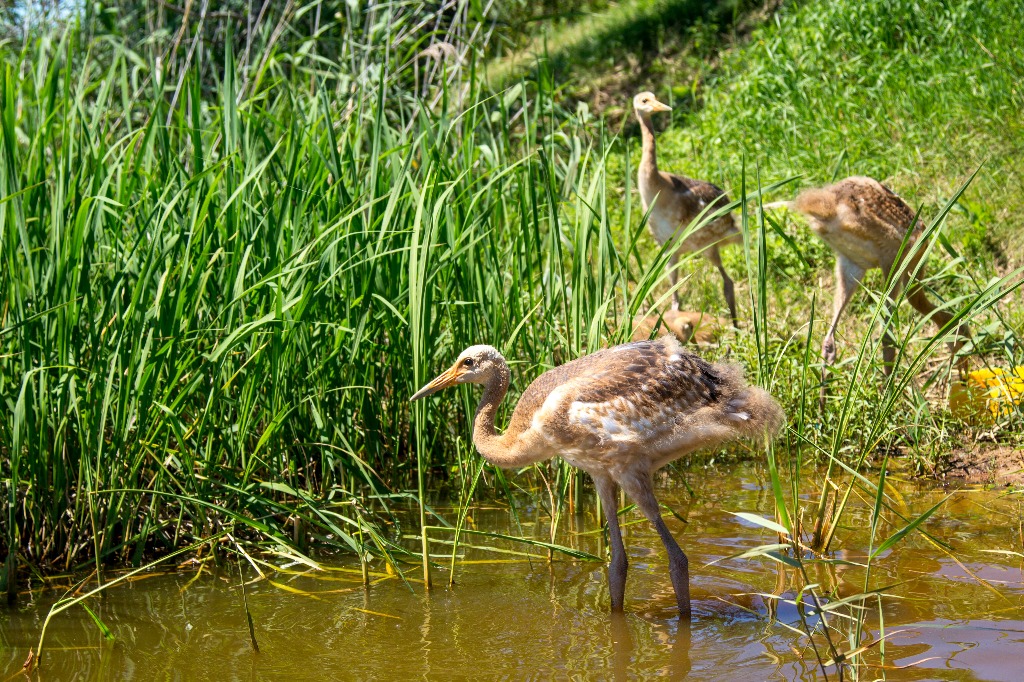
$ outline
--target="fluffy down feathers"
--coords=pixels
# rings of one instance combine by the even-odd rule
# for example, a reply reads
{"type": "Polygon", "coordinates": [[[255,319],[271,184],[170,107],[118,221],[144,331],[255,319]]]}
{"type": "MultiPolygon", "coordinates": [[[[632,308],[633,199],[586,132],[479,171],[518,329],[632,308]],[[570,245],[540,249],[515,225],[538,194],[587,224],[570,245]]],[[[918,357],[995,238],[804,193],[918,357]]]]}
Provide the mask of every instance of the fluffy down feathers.
{"type": "Polygon", "coordinates": [[[836,217],[836,203],[835,196],[829,188],[814,188],[806,190],[799,194],[794,202],[794,206],[799,212],[824,220],[828,220],[836,217]]]}
{"type": "Polygon", "coordinates": [[[633,457],[649,451],[658,453],[657,462],[668,461],[696,448],[713,446],[740,438],[764,439],[776,433],[784,421],[784,413],[772,397],[762,389],[747,385],[738,366],[710,363],[684,349],[672,335],[653,341],[634,342],[603,350],[548,371],[527,388],[515,410],[509,432],[539,435],[571,462],[581,467],[617,452],[633,457]]]}

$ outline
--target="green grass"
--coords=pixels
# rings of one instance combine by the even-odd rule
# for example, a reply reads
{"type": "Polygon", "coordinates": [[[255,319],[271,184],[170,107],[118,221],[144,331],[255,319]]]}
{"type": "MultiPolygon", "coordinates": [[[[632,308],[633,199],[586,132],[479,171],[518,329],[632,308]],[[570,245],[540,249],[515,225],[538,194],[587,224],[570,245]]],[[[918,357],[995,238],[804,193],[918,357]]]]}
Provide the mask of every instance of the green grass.
{"type": "MultiPolygon", "coordinates": [[[[762,10],[693,18],[689,26],[653,45],[631,39],[631,22],[614,23],[612,17],[661,4],[623,3],[599,18],[585,18],[577,26],[602,25],[599,55],[575,50],[574,32],[560,27],[546,44],[553,56],[536,69],[540,77],[564,84],[565,97],[582,97],[622,124],[625,147],[608,160],[614,223],[640,220],[631,180],[639,159],[639,140],[629,108],[631,94],[642,87],[652,87],[676,109],[660,121],[659,156],[661,168],[717,182],[736,196],[742,187],[795,176],[799,180],[769,198],[789,198],[800,188],[855,174],[875,175],[898,191],[927,221],[935,217],[966,180],[978,173],[944,219],[939,244],[928,259],[930,297],[952,302],[1015,270],[1024,260],[1015,226],[1024,195],[1024,178],[1017,162],[1024,147],[1024,126],[1018,114],[1024,101],[1024,56],[1016,38],[1024,27],[1024,15],[1014,2],[804,2],[785,5],[758,25],[762,10]]],[[[775,213],[769,222],[766,302],[775,339],[801,339],[814,306],[818,322],[810,344],[816,349],[831,307],[833,255],[799,217],[775,213]]],[[[919,382],[916,395],[893,414],[891,425],[914,424],[896,444],[929,470],[952,446],[972,441],[976,433],[934,408],[944,400],[945,382],[933,373],[919,382]]],[[[972,321],[978,347],[996,365],[1020,364],[1024,308],[1020,292],[1010,292],[1005,303],[972,321]]],[[[877,270],[870,274],[841,322],[839,382],[850,382],[851,350],[873,331],[869,323],[876,294],[886,286],[877,270]]],[[[685,288],[688,308],[724,313],[719,277],[712,267],[698,260],[688,268],[694,274],[685,288]]],[[[862,428],[879,420],[870,378],[857,402],[862,428]]],[[[745,251],[726,248],[724,255],[730,272],[750,272],[745,251]]],[[[804,388],[795,382],[777,387],[789,408],[801,405],[804,388]]],[[[749,364],[759,349],[748,335],[729,345],[749,364]]],[[[758,286],[755,276],[738,284],[745,297],[758,286]]],[[[934,328],[925,326],[911,346],[922,347],[934,328]]],[[[916,319],[908,308],[898,316],[904,330],[916,319]]],[[[1013,440],[1015,431],[1005,422],[999,436],[1013,440]]],[[[645,237],[638,248],[650,254],[653,241],[645,237]]],[[[791,348],[794,363],[801,346],[791,348]]]]}
{"type": "MultiPolygon", "coordinates": [[[[683,171],[710,178],[734,189],[743,167],[756,166],[761,178],[803,174],[800,184],[811,185],[854,174],[872,175],[890,184],[928,221],[939,214],[950,197],[977,171],[977,175],[943,223],[940,246],[929,257],[930,297],[954,301],[1024,262],[1015,222],[1024,196],[1024,178],[1017,162],[1024,147],[1024,124],[1016,114],[1024,102],[1024,59],[1017,37],[1024,26],[1024,13],[1011,2],[917,3],[895,1],[872,3],[805,3],[789,6],[741,45],[721,55],[721,64],[703,85],[700,107],[684,114],[661,137],[661,155],[683,171]]],[[[784,221],[770,236],[767,247],[775,259],[768,276],[774,308],[794,333],[807,321],[812,300],[816,300],[820,318],[827,317],[832,278],[822,276],[833,258],[801,223],[784,221]]],[[[1005,305],[973,322],[981,348],[995,353],[999,364],[1019,363],[1024,308],[1019,291],[1005,305]]],[[[868,334],[865,323],[874,301],[861,291],[841,325],[847,348],[868,334]]],[[[909,441],[928,441],[933,455],[943,450],[945,429],[936,427],[909,441]]],[[[900,421],[937,423],[918,408],[900,421]]],[[[885,286],[877,272],[867,279],[868,289],[877,291],[885,286]]],[[[914,313],[906,311],[900,322],[910,322],[914,313]]]]}
{"type": "MultiPolygon", "coordinates": [[[[468,439],[476,396],[468,389],[410,407],[407,398],[468,344],[493,342],[513,361],[513,397],[543,370],[627,337],[632,316],[665,305],[667,252],[653,249],[631,190],[636,147],[572,101],[546,68],[495,93],[471,52],[464,63],[417,70],[415,55],[431,37],[409,29],[422,19],[409,4],[393,3],[390,24],[376,15],[344,16],[320,27],[350,36],[338,56],[316,55],[315,41],[288,53],[265,34],[248,62],[227,48],[157,67],[163,38],[144,46],[84,29],[35,34],[22,45],[4,44],[0,58],[0,389],[7,417],[0,421],[1,549],[10,590],[17,572],[69,570],[144,563],[194,545],[247,557],[260,553],[315,565],[321,552],[342,551],[403,568],[420,561],[429,581],[429,538],[458,544],[466,517],[450,521],[430,511],[431,496],[509,495],[514,475],[481,467],[468,439]],[[421,508],[416,549],[389,509],[412,498],[421,508]],[[391,45],[388,79],[376,78],[382,44],[391,45]]],[[[931,291],[975,329],[977,362],[1021,365],[1019,278],[1007,240],[1019,201],[1021,63],[1012,3],[1007,0],[951,10],[940,4],[811,2],[792,5],[724,53],[660,141],[665,166],[721,182],[739,199],[800,173],[807,184],[854,172],[881,176],[924,211],[931,291]],[[957,201],[951,201],[978,166],[982,170],[957,201]]],[[[931,463],[973,427],[951,418],[943,404],[950,371],[940,333],[903,307],[891,320],[881,302],[889,285],[875,276],[844,319],[830,405],[818,414],[818,346],[829,304],[829,253],[797,223],[763,223],[752,202],[737,201],[747,242],[728,252],[746,323],[721,349],[784,403],[791,425],[769,457],[778,514],[798,564],[807,546],[824,561],[852,495],[876,500],[874,521],[891,512],[868,465],[900,451],[931,463]],[[887,324],[898,339],[900,370],[888,381],[881,374],[878,339],[887,324]]],[[[581,476],[555,461],[518,477],[551,516],[551,535],[581,495],[581,476]]],[[[690,307],[721,307],[718,278],[694,258],[683,262],[690,307]]],[[[1012,415],[984,428],[999,439],[1019,438],[1012,415]]],[[[769,191],[772,199],[796,191],[793,183],[769,191]]]]}
{"type": "MultiPolygon", "coordinates": [[[[600,9],[583,7],[572,13],[573,22],[560,17],[525,30],[520,37],[529,36],[523,45],[494,61],[485,73],[495,85],[499,86],[533,68],[539,58],[556,72],[572,71],[586,64],[588,74],[600,77],[602,71],[613,66],[610,55],[653,53],[667,45],[678,45],[680,34],[686,43],[699,43],[702,36],[722,24],[731,24],[758,4],[752,0],[728,0],[710,3],[699,0],[626,0],[621,2],[602,3],[600,9]]],[[[560,80],[559,84],[573,90],[582,84],[560,80]]],[[[639,74],[642,79],[648,74],[639,74]]]]}
{"type": "Polygon", "coordinates": [[[870,175],[890,182],[913,206],[932,216],[956,187],[980,167],[982,171],[951,217],[949,232],[970,258],[1020,262],[1024,252],[1013,236],[1014,218],[1023,209],[1024,176],[1015,161],[1024,150],[1024,125],[1017,114],[1024,105],[1024,56],[1017,40],[1024,21],[1019,5],[1009,1],[948,3],[893,0],[885,2],[806,2],[786,6],[770,22],[696,72],[686,58],[665,54],[663,97],[678,108],[671,126],[660,136],[662,163],[734,187],[744,161],[767,178],[801,174],[806,185],[854,174],[870,175]],[[675,88],[687,84],[691,75],[698,80],[695,90],[675,88]]]}
{"type": "Polygon", "coordinates": [[[700,108],[676,121],[674,129],[663,137],[666,150],[685,164],[707,160],[698,167],[720,178],[733,176],[745,157],[767,176],[801,172],[809,183],[828,182],[834,175],[863,174],[890,180],[912,204],[932,216],[954,189],[980,166],[982,171],[950,225],[953,234],[975,230],[1020,259],[1020,245],[1010,243],[1012,217],[1020,212],[1024,177],[1014,161],[1024,150],[1024,124],[1016,114],[1024,104],[1024,59],[1018,39],[1024,20],[1019,4],[1007,1],[950,3],[895,0],[869,3],[808,2],[786,7],[774,22],[754,32],[745,44],[722,55],[722,64],[704,84],[700,108]]]}

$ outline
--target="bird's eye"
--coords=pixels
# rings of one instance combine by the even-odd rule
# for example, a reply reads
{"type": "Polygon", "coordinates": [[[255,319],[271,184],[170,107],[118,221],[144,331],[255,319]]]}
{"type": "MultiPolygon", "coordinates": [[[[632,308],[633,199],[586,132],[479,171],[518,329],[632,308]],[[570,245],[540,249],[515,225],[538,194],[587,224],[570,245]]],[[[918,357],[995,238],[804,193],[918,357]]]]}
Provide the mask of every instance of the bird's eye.
{"type": "Polygon", "coordinates": [[[474,363],[473,359],[471,358],[465,358],[462,363],[464,367],[469,368],[473,367],[474,363]]]}

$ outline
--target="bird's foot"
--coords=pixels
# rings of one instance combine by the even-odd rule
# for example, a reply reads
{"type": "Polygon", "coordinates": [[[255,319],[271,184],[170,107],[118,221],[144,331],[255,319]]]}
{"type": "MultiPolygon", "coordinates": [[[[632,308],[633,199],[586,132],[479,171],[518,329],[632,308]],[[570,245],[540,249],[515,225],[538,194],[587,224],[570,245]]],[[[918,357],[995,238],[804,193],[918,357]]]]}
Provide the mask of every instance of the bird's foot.
{"type": "Polygon", "coordinates": [[[836,356],[836,348],[834,339],[830,337],[826,337],[823,342],[822,347],[822,355],[826,365],[831,365],[834,363],[836,356]]]}

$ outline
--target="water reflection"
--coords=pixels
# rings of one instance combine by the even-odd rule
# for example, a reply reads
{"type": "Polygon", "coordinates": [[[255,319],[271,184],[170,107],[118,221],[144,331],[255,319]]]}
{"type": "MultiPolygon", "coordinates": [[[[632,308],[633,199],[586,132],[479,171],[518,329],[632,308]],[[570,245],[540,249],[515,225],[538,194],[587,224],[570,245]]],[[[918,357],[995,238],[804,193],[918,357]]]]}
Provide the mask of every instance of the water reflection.
{"type": "Polygon", "coordinates": [[[634,645],[627,618],[624,613],[612,613],[610,620],[610,644],[612,649],[613,679],[617,682],[629,679],[633,659],[634,645]]]}
{"type": "MultiPolygon", "coordinates": [[[[363,589],[358,565],[340,563],[318,573],[295,567],[254,582],[246,589],[261,653],[252,652],[235,569],[208,572],[196,580],[194,571],[149,576],[112,589],[89,604],[115,635],[113,642],[104,641],[86,611],[72,608],[49,625],[47,658],[32,680],[358,679],[637,679],[822,680],[818,659],[831,655],[819,613],[792,605],[804,583],[797,571],[773,561],[725,559],[745,549],[773,541],[770,532],[741,523],[727,511],[771,512],[763,471],[751,465],[705,477],[693,502],[683,489],[660,491],[661,498],[678,511],[685,510],[686,523],[665,517],[691,558],[694,622],[679,623],[662,545],[647,523],[630,513],[622,520],[630,565],[625,614],[609,614],[604,565],[465,548],[451,590],[443,573],[428,595],[419,584],[378,572],[371,587],[363,589]],[[813,641],[797,633],[804,620],[817,632],[813,641]]],[[[951,555],[926,540],[911,536],[874,566],[869,588],[885,588],[880,607],[870,601],[864,627],[869,679],[1017,680],[1024,651],[1024,590],[1019,559],[980,550],[1020,548],[1018,503],[989,492],[961,493],[926,525],[936,539],[956,547],[951,555]]],[[[808,575],[824,598],[834,601],[864,591],[867,512],[860,509],[837,535],[836,555],[844,564],[809,563],[808,575]]],[[[51,605],[64,588],[57,583],[24,595],[14,609],[0,611],[0,681],[17,675],[51,605]]],[[[602,552],[594,513],[583,511],[561,531],[557,541],[593,553],[602,552]]],[[[471,514],[477,528],[518,534],[506,510],[494,505],[471,514]]],[[[902,491],[910,512],[925,510],[945,493],[902,491]]],[[[847,650],[850,627],[839,614],[828,614],[834,646],[847,650]]],[[[538,538],[548,539],[545,515],[522,519],[538,538]]],[[[882,538],[896,531],[896,525],[879,529],[882,538]]],[[[509,543],[499,549],[522,551],[509,543]]]]}

